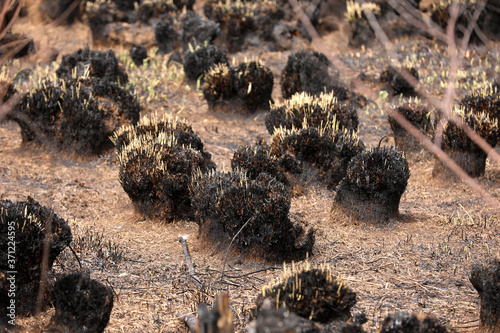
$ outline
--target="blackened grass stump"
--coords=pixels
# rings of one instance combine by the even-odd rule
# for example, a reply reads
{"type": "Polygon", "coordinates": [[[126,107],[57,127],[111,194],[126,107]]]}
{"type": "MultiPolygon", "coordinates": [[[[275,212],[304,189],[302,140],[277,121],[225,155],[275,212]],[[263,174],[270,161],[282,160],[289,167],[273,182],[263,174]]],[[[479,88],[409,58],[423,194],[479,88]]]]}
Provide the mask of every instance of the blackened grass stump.
{"type": "MultiPolygon", "coordinates": [[[[417,98],[409,98],[401,103],[399,106],[394,106],[393,112],[398,112],[414,126],[423,133],[430,139],[433,137],[434,131],[433,114],[435,114],[435,110],[428,107],[417,98]]],[[[389,114],[387,118],[394,136],[395,145],[398,149],[406,154],[420,152],[423,148],[419,142],[410,134],[389,114]]]]}
{"type": "Polygon", "coordinates": [[[227,56],[218,46],[212,45],[208,45],[204,46],[200,46],[192,47],[184,53],[184,71],[188,79],[193,80],[197,80],[209,70],[213,65],[222,63],[229,65],[229,62],[227,56]]]}
{"type": "Polygon", "coordinates": [[[251,61],[253,62],[243,63],[234,69],[225,63],[217,64],[211,67],[204,77],[203,92],[209,106],[209,110],[216,112],[240,112],[248,114],[263,111],[269,110],[269,106],[272,101],[271,97],[274,83],[274,78],[271,70],[259,61],[251,61]]]}
{"type": "MultiPolygon", "coordinates": [[[[473,142],[465,132],[456,124],[449,119],[444,126],[442,141],[442,149],[465,171],[472,177],[478,177],[484,175],[485,171],[487,154],[478,145],[473,142]]],[[[488,114],[484,112],[477,113],[474,111],[468,111],[462,107],[454,110],[455,114],[462,119],[463,122],[469,126],[491,146],[495,146],[498,142],[499,134],[498,120],[493,118],[488,114]]],[[[434,166],[433,172],[433,176],[438,176],[443,175],[449,178],[455,178],[454,173],[447,169],[441,161],[437,160],[434,166]]]]}
{"type": "Polygon", "coordinates": [[[392,147],[379,147],[366,150],[351,159],[348,166],[346,177],[341,180],[338,186],[333,208],[334,212],[338,209],[346,215],[363,222],[385,222],[389,219],[398,216],[400,199],[406,188],[410,173],[409,166],[403,154],[392,147]]]}
{"type": "Polygon", "coordinates": [[[54,82],[43,82],[39,88],[25,95],[9,114],[8,118],[14,120],[20,125],[24,144],[31,142],[64,151],[73,155],[86,156],[95,156],[109,151],[113,146],[109,138],[115,130],[126,124],[135,124],[139,118],[140,107],[136,97],[113,82],[108,80],[94,77],[62,80],[54,82]]]}
{"type": "Polygon", "coordinates": [[[290,99],[295,93],[305,92],[312,95],[318,95],[325,92],[331,92],[340,100],[346,99],[346,89],[336,82],[329,74],[328,68],[330,64],[328,59],[324,54],[314,51],[299,51],[290,55],[281,75],[281,88],[284,99],[290,99]]]}
{"type": "Polygon", "coordinates": [[[403,312],[398,312],[390,315],[385,318],[379,331],[379,333],[398,333],[402,332],[409,333],[450,333],[455,331],[449,329],[440,323],[437,318],[432,315],[425,315],[411,314],[403,312]]]}
{"type": "Polygon", "coordinates": [[[323,265],[316,267],[312,267],[307,261],[303,264],[292,264],[291,268],[285,265],[283,277],[272,283],[263,287],[256,301],[257,311],[262,307],[266,299],[270,299],[273,306],[277,308],[284,308],[304,318],[322,323],[327,323],[335,321],[347,321],[352,317],[351,309],[356,303],[356,293],[351,290],[341,276],[334,275],[331,267],[327,265],[323,265]]]}
{"type": "Polygon", "coordinates": [[[82,76],[88,76],[106,79],[119,84],[120,85],[125,85],[128,81],[128,76],[123,68],[120,64],[113,50],[103,51],[95,50],[91,50],[88,48],[78,50],[75,53],[64,55],[59,68],[57,69],[56,73],[58,77],[67,80],[82,76]]]}
{"type": "Polygon", "coordinates": [[[297,129],[293,128],[289,130],[280,127],[276,129],[272,137],[271,146],[271,154],[284,160],[283,165],[300,165],[308,164],[319,170],[319,178],[330,188],[335,188],[341,180],[345,177],[350,160],[364,149],[364,145],[359,139],[357,133],[346,130],[340,130],[333,124],[328,123],[322,127],[310,127],[306,125],[297,129]]]}
{"type": "Polygon", "coordinates": [[[15,277],[16,287],[16,315],[22,315],[35,314],[38,300],[43,305],[48,303],[48,294],[43,296],[43,301],[38,299],[41,282],[47,285],[48,281],[42,281],[42,265],[46,232],[50,233],[47,239],[50,239],[47,270],[50,270],[57,257],[72,241],[72,236],[70,228],[67,222],[58,216],[50,209],[38,203],[32,198],[28,196],[27,200],[14,203],[8,200],[0,200],[0,242],[2,246],[0,250],[0,278],[4,281],[0,281],[0,300],[2,321],[6,318],[7,307],[10,303],[8,296],[8,284],[5,280],[8,271],[18,271],[15,277]],[[15,229],[15,267],[8,266],[9,255],[7,246],[9,241],[8,237],[11,224],[15,229]]]}
{"type": "Polygon", "coordinates": [[[235,152],[231,161],[231,166],[233,171],[240,170],[246,172],[248,179],[256,179],[260,173],[265,173],[272,176],[285,185],[290,187],[291,181],[287,174],[287,171],[293,171],[286,169],[286,162],[283,157],[279,157],[272,155],[270,146],[263,141],[259,141],[254,145],[242,147],[235,152]]]}
{"type": "Polygon", "coordinates": [[[182,130],[186,124],[174,124],[174,120],[164,119],[164,121],[153,120],[149,121],[143,120],[137,128],[137,132],[128,132],[128,127],[116,133],[115,138],[123,137],[128,143],[122,141],[118,155],[120,170],[120,183],[138,211],[142,214],[151,218],[170,222],[181,219],[191,219],[194,215],[191,205],[191,200],[189,189],[191,178],[197,171],[206,172],[215,168],[215,164],[211,160],[211,155],[203,151],[203,145],[201,141],[194,133],[182,130]]]}
{"type": "Polygon", "coordinates": [[[229,173],[217,172],[201,173],[194,175],[191,188],[192,202],[196,212],[196,220],[199,225],[200,235],[221,249],[225,249],[231,242],[234,236],[238,234],[233,243],[237,252],[246,257],[261,259],[272,262],[281,262],[285,260],[300,260],[311,254],[314,241],[314,233],[312,229],[306,232],[301,225],[290,220],[289,215],[291,200],[288,192],[284,185],[271,176],[261,173],[253,180],[248,178],[244,172],[237,171],[229,173]]]}
{"type": "Polygon", "coordinates": [[[470,282],[479,294],[480,300],[480,328],[486,332],[498,332],[500,329],[500,298],[498,297],[500,294],[500,262],[497,258],[485,264],[475,264],[472,268],[470,278],[470,282]]]}
{"type": "Polygon", "coordinates": [[[99,333],[103,332],[109,321],[113,306],[114,297],[113,292],[110,288],[95,280],[91,279],[80,272],[65,275],[57,279],[51,291],[51,297],[55,312],[49,324],[45,329],[49,332],[68,332],[99,333]]]}
{"type": "Polygon", "coordinates": [[[326,126],[330,123],[335,125],[338,129],[344,129],[356,132],[358,131],[359,120],[355,108],[347,104],[340,103],[334,93],[321,93],[317,96],[305,92],[293,94],[289,99],[282,102],[276,102],[271,104],[269,112],[266,115],[265,122],[268,132],[272,135],[276,128],[282,127],[286,129],[301,128],[305,124],[310,127],[322,127],[326,126]]]}
{"type": "Polygon", "coordinates": [[[380,77],[380,81],[388,83],[391,91],[393,95],[397,96],[401,95],[405,97],[416,97],[417,93],[414,86],[399,72],[405,70],[418,81],[419,78],[418,73],[416,68],[412,67],[406,67],[399,70],[393,66],[389,66],[389,68],[382,72],[380,77]]]}

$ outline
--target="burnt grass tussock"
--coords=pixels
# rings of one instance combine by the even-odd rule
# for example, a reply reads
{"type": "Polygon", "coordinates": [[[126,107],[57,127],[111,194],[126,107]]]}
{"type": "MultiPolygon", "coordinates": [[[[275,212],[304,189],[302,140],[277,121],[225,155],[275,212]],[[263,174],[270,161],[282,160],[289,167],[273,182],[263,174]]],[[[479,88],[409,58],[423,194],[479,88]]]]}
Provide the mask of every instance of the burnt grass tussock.
{"type": "Polygon", "coordinates": [[[347,321],[352,318],[351,309],[356,303],[356,293],[351,290],[341,276],[335,276],[328,265],[313,267],[306,261],[304,264],[293,265],[284,271],[283,277],[276,281],[263,287],[261,292],[256,299],[256,308],[253,312],[259,312],[265,300],[269,299],[274,308],[284,308],[301,317],[324,324],[336,321],[347,321]]]}
{"type": "Polygon", "coordinates": [[[254,145],[242,147],[235,152],[231,161],[231,166],[233,171],[239,170],[244,171],[249,179],[256,179],[261,173],[265,173],[274,177],[279,181],[288,187],[291,185],[291,181],[287,174],[287,172],[300,170],[300,165],[296,163],[291,171],[287,166],[286,156],[285,158],[272,155],[271,147],[262,140],[257,142],[254,145]]]}
{"type": "Polygon", "coordinates": [[[334,209],[339,209],[349,216],[359,221],[378,222],[384,222],[389,219],[397,216],[401,197],[406,188],[410,174],[409,165],[404,156],[398,151],[392,147],[379,147],[366,150],[354,157],[349,163],[346,175],[339,183],[334,201],[334,209]]]}
{"type": "Polygon", "coordinates": [[[470,281],[478,293],[480,298],[480,328],[487,332],[496,332],[500,330],[500,298],[497,296],[500,295],[500,262],[498,258],[485,263],[479,263],[474,265],[471,270],[470,281]]]}
{"type": "Polygon", "coordinates": [[[312,95],[318,95],[325,92],[331,92],[340,100],[345,100],[347,96],[346,89],[339,84],[329,73],[328,69],[330,62],[324,54],[314,51],[299,51],[290,55],[286,65],[281,74],[281,88],[283,96],[286,100],[291,97],[296,93],[305,92],[312,95]]]}
{"type": "Polygon", "coordinates": [[[198,171],[206,172],[215,169],[215,165],[211,160],[211,155],[203,151],[203,145],[199,137],[192,132],[190,127],[171,118],[144,120],[135,128],[127,127],[115,133],[115,141],[120,147],[118,154],[120,170],[119,175],[121,185],[139,212],[149,217],[169,222],[180,219],[189,219],[193,218],[189,188],[192,176],[198,171]],[[126,142],[116,139],[124,136],[126,142]]]}
{"type": "Polygon", "coordinates": [[[259,174],[255,179],[249,179],[244,172],[237,171],[229,173],[217,172],[212,172],[194,175],[191,188],[192,198],[192,203],[196,213],[196,221],[199,225],[200,235],[214,244],[220,249],[227,247],[239,232],[233,243],[237,252],[247,258],[258,258],[272,262],[281,262],[285,260],[300,260],[311,254],[314,241],[314,231],[311,229],[306,232],[303,226],[290,220],[289,213],[291,202],[289,193],[283,184],[270,175],[263,173],[259,174]]]}
{"type": "Polygon", "coordinates": [[[110,288],[97,281],[90,278],[79,272],[75,272],[63,276],[57,279],[50,293],[55,312],[49,323],[45,329],[46,332],[68,332],[99,333],[103,332],[109,321],[113,306],[114,299],[113,292],[110,288]]]}
{"type": "Polygon", "coordinates": [[[128,82],[128,76],[123,68],[120,64],[113,50],[103,51],[86,49],[81,49],[71,54],[64,55],[60,65],[56,72],[58,77],[67,80],[83,76],[88,72],[88,76],[100,78],[119,83],[119,85],[123,85],[128,82]]]}
{"type": "MultiPolygon", "coordinates": [[[[23,315],[35,314],[39,295],[40,283],[48,284],[48,279],[43,281],[42,270],[42,265],[46,233],[49,232],[50,238],[47,266],[49,271],[57,257],[72,241],[72,234],[68,223],[57,215],[50,209],[38,203],[29,196],[26,201],[12,202],[8,200],[0,200],[0,244],[2,244],[0,251],[0,293],[1,317],[0,322],[8,318],[6,312],[10,302],[8,295],[10,283],[7,279],[10,271],[18,271],[15,275],[16,289],[15,293],[18,300],[23,302],[16,302],[16,315],[23,315]],[[10,266],[9,246],[15,253],[15,267],[10,266]],[[15,247],[11,246],[10,242],[15,242],[15,247]]],[[[44,293],[41,303],[45,306],[48,302],[48,294],[44,293]]]]}
{"type": "MultiPolygon", "coordinates": [[[[449,119],[444,126],[442,141],[442,149],[465,171],[472,177],[479,177],[485,173],[486,162],[487,154],[476,144],[469,137],[459,126],[449,119]]],[[[459,108],[453,112],[459,117],[490,145],[495,147],[499,138],[499,133],[498,120],[490,117],[487,113],[481,112],[469,111],[463,108],[459,108]]],[[[441,161],[436,161],[433,171],[433,176],[444,175],[448,177],[454,177],[453,173],[447,169],[441,161]]]]}
{"type": "Polygon", "coordinates": [[[359,122],[357,113],[355,108],[348,104],[340,103],[333,93],[322,93],[316,96],[304,92],[295,94],[281,103],[280,102],[272,103],[269,111],[266,115],[265,124],[269,134],[273,134],[276,128],[293,129],[303,128],[304,124],[311,127],[323,127],[333,123],[339,129],[344,129],[357,132],[359,122]]]}
{"type": "Polygon", "coordinates": [[[229,62],[226,53],[222,51],[222,49],[217,46],[213,45],[207,45],[205,46],[198,46],[194,49],[190,49],[185,52],[184,57],[184,61],[183,65],[185,74],[188,79],[193,80],[198,80],[199,77],[205,74],[206,71],[210,69],[213,65],[222,63],[229,65],[229,62]]]}
{"type": "Polygon", "coordinates": [[[448,328],[440,323],[437,318],[432,315],[426,315],[412,314],[403,312],[399,312],[387,316],[382,323],[379,333],[398,333],[402,332],[409,333],[450,333],[455,331],[448,328]]]}
{"type": "Polygon", "coordinates": [[[20,125],[23,143],[33,142],[73,154],[84,156],[98,155],[110,150],[113,146],[109,138],[116,129],[125,124],[133,124],[138,121],[140,109],[138,102],[133,94],[124,90],[115,83],[105,79],[95,78],[78,78],[80,79],[61,80],[54,82],[45,82],[38,88],[24,96],[7,116],[10,119],[15,121],[20,125]]]}
{"type": "MultiPolygon", "coordinates": [[[[433,115],[436,111],[423,103],[417,98],[405,99],[399,106],[393,106],[394,112],[399,112],[399,113],[422,133],[423,133],[430,139],[433,137],[434,131],[433,115]]],[[[406,153],[417,152],[421,151],[423,148],[419,142],[410,134],[389,114],[388,119],[389,124],[394,135],[395,145],[399,150],[406,153]]]]}
{"type": "Polygon", "coordinates": [[[203,93],[210,110],[216,112],[231,112],[254,113],[260,111],[267,111],[272,101],[271,97],[274,83],[274,78],[271,70],[258,60],[238,65],[235,69],[224,63],[214,65],[206,74],[204,78],[203,93]]]}
{"type": "Polygon", "coordinates": [[[326,184],[331,189],[335,188],[341,180],[345,177],[350,160],[364,150],[364,145],[359,139],[357,133],[346,130],[339,130],[329,123],[322,127],[310,127],[306,126],[301,128],[288,130],[281,128],[276,129],[272,137],[271,148],[271,153],[277,157],[282,158],[286,161],[293,161],[295,165],[307,164],[311,165],[319,170],[319,174],[320,180],[326,184]]]}

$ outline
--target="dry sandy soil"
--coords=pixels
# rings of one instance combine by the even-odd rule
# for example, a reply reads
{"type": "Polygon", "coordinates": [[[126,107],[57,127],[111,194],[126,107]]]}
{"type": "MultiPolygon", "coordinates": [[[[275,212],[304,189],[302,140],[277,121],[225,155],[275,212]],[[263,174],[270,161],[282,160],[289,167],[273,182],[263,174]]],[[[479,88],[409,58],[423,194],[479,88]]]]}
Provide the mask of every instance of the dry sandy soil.
{"type": "MultiPolygon", "coordinates": [[[[119,170],[114,152],[92,160],[79,160],[39,147],[23,145],[19,127],[14,122],[0,121],[0,199],[23,200],[29,195],[69,222],[75,238],[74,245],[84,270],[92,277],[113,288],[115,295],[114,307],[106,332],[186,332],[186,326],[176,318],[176,314],[194,311],[201,300],[212,304],[215,294],[228,290],[236,331],[242,331],[249,321],[249,311],[261,287],[282,274],[282,264],[243,261],[236,255],[230,254],[224,280],[219,279],[225,254],[197,237],[197,227],[194,222],[184,221],[166,224],[146,219],[137,214],[118,180],[119,170]],[[193,262],[206,290],[198,290],[188,275],[184,257],[178,237],[186,234],[193,262]]],[[[400,216],[383,225],[356,224],[343,217],[330,214],[335,193],[316,183],[309,184],[303,195],[293,199],[291,211],[299,219],[316,230],[316,243],[309,261],[314,264],[326,263],[345,278],[348,284],[358,295],[354,313],[365,312],[369,321],[363,327],[369,332],[375,332],[386,315],[400,311],[434,314],[440,320],[460,332],[474,330],[479,325],[479,298],[469,281],[470,265],[500,256],[499,213],[489,207],[477,193],[461,182],[432,176],[434,160],[428,153],[409,157],[411,176],[400,206],[400,216]]],[[[211,114],[203,97],[193,84],[184,80],[181,70],[166,66],[166,58],[154,55],[150,68],[135,68],[123,53],[121,57],[141,98],[142,115],[172,113],[186,119],[205,144],[205,150],[210,152],[219,169],[229,170],[232,154],[239,146],[253,144],[257,136],[269,139],[264,123],[264,115],[211,114]],[[148,92],[147,87],[153,87],[154,93],[148,92]]],[[[363,51],[348,49],[345,34],[337,33],[324,38],[332,53],[337,53],[357,74],[362,72],[375,79],[367,85],[381,90],[376,78],[387,65],[387,56],[382,56],[380,47],[363,51]]],[[[425,47],[431,52],[420,72],[421,79],[438,98],[444,92],[438,81],[430,80],[434,72],[446,69],[447,57],[441,45],[420,37],[395,41],[398,54],[410,56],[425,47]],[[445,66],[430,67],[431,63],[441,61],[445,66]]],[[[34,33],[40,48],[54,47],[64,53],[71,53],[89,41],[84,25],[45,29],[42,37],[40,27],[21,21],[18,29],[34,33]]],[[[393,143],[386,113],[369,104],[357,111],[361,121],[360,136],[367,146],[375,146],[383,135],[390,135],[387,144],[393,143]]],[[[280,99],[279,76],[289,53],[254,51],[233,55],[240,60],[257,55],[270,66],[275,75],[274,99],[280,99]]],[[[492,44],[489,49],[479,48],[464,61],[476,58],[475,66],[464,66],[467,74],[480,79],[480,59],[487,60],[496,73],[500,72],[499,44],[492,44]]],[[[495,198],[500,198],[500,165],[488,159],[485,176],[479,178],[478,183],[495,198]]],[[[79,269],[76,258],[66,249],[55,265],[55,272],[61,273],[79,269]]],[[[34,318],[18,318],[18,323],[29,332],[47,322],[54,311],[50,309],[34,318]]],[[[33,64],[22,59],[11,64],[8,73],[33,64]]],[[[41,65],[39,73],[53,73],[58,64],[41,65]]]]}

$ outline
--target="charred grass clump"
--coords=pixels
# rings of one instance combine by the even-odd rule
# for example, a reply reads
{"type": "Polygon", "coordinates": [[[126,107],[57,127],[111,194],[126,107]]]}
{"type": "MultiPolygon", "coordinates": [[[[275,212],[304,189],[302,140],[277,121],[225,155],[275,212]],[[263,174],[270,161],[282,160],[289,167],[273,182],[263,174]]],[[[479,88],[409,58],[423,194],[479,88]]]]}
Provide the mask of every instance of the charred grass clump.
{"type": "Polygon", "coordinates": [[[172,20],[165,19],[159,21],[155,26],[154,30],[155,34],[155,38],[157,42],[158,46],[158,54],[164,54],[169,53],[177,48],[179,41],[180,37],[175,28],[172,20]]]}
{"type": "Polygon", "coordinates": [[[184,70],[186,77],[192,80],[197,80],[208,70],[215,64],[224,64],[229,65],[229,62],[227,56],[218,46],[212,45],[208,45],[204,46],[198,46],[187,51],[184,56],[184,70]]]}
{"type": "Polygon", "coordinates": [[[461,100],[460,105],[464,110],[478,114],[484,113],[489,116],[492,120],[496,119],[500,123],[500,93],[497,88],[492,86],[485,89],[476,91],[475,91],[467,95],[461,100]]]}
{"type": "Polygon", "coordinates": [[[381,73],[380,80],[382,82],[388,83],[390,88],[392,92],[395,96],[401,95],[405,97],[413,97],[417,95],[414,87],[399,71],[405,71],[418,81],[419,78],[418,73],[416,68],[412,67],[406,67],[400,70],[392,66],[388,66],[390,67],[381,73]]]}
{"type": "MultiPolygon", "coordinates": [[[[257,178],[259,174],[264,173],[272,176],[285,185],[290,186],[291,182],[287,174],[287,171],[292,171],[286,169],[287,161],[272,155],[270,146],[263,141],[259,141],[254,145],[243,147],[239,149],[235,152],[231,161],[231,166],[233,171],[240,170],[246,172],[247,177],[252,180],[257,178]]],[[[295,163],[295,171],[299,166],[295,163]]]]}
{"type": "MultiPolygon", "coordinates": [[[[469,137],[459,126],[449,119],[444,126],[442,141],[442,149],[465,171],[472,177],[478,177],[484,174],[485,170],[487,154],[476,144],[469,137]]],[[[463,108],[459,108],[454,111],[457,116],[461,118],[463,122],[469,126],[489,144],[494,147],[498,142],[499,134],[498,120],[490,117],[487,113],[483,112],[478,113],[469,111],[463,108]]],[[[433,176],[443,175],[447,177],[453,178],[454,174],[440,161],[436,161],[433,171],[433,176]]]]}
{"type": "Polygon", "coordinates": [[[274,81],[274,78],[271,70],[259,61],[251,61],[253,62],[243,63],[234,69],[224,63],[213,66],[206,74],[203,86],[203,93],[211,111],[220,112],[233,112],[241,109],[246,113],[254,113],[260,111],[265,111],[269,109],[274,81]]]}
{"type": "Polygon", "coordinates": [[[384,222],[398,215],[400,199],[406,188],[410,173],[408,162],[402,154],[391,146],[390,148],[384,147],[373,148],[362,152],[353,158],[348,164],[346,177],[340,181],[334,202],[334,212],[338,209],[346,215],[350,216],[359,221],[376,222],[384,222]]]}
{"type": "Polygon", "coordinates": [[[107,325],[112,311],[114,298],[113,292],[110,288],[95,280],[91,279],[80,272],[75,272],[58,278],[51,291],[51,297],[55,312],[48,326],[45,328],[47,332],[73,332],[98,333],[103,332],[107,325]]]}
{"type": "Polygon", "coordinates": [[[176,220],[193,218],[189,188],[191,178],[198,169],[204,172],[215,169],[215,165],[211,160],[211,155],[203,151],[203,145],[199,137],[194,134],[189,126],[170,117],[166,117],[162,119],[142,120],[136,128],[127,127],[119,130],[114,137],[115,142],[120,147],[118,154],[120,169],[120,183],[138,211],[145,216],[170,222],[176,220]]]}
{"type": "Polygon", "coordinates": [[[359,121],[355,108],[347,104],[340,103],[333,93],[321,93],[318,97],[304,92],[295,94],[288,99],[281,103],[278,102],[271,104],[269,112],[266,114],[265,123],[268,132],[272,135],[276,129],[281,127],[285,129],[300,128],[306,125],[312,127],[323,127],[330,123],[335,125],[340,129],[344,129],[357,132],[359,121]]]}
{"type": "Polygon", "coordinates": [[[275,0],[253,1],[226,1],[210,0],[205,2],[204,9],[205,16],[219,24],[220,28],[220,33],[218,38],[223,45],[227,46],[230,52],[237,52],[242,50],[251,43],[247,41],[253,37],[258,37],[262,44],[267,41],[271,40],[276,20],[282,18],[284,14],[275,0]]]}
{"type": "MultiPolygon", "coordinates": [[[[433,136],[434,130],[434,125],[431,117],[434,111],[423,103],[418,98],[410,99],[404,101],[398,106],[394,106],[394,112],[398,112],[407,120],[421,132],[425,134],[430,140],[433,136]]],[[[406,154],[414,152],[420,152],[423,148],[419,142],[410,134],[389,114],[388,119],[389,123],[394,135],[395,145],[398,149],[406,154]]]]}
{"type": "Polygon", "coordinates": [[[283,128],[276,129],[272,137],[271,147],[272,153],[279,158],[286,158],[286,160],[296,159],[295,164],[306,164],[311,165],[319,170],[319,178],[330,188],[335,188],[340,181],[345,177],[348,164],[350,160],[364,149],[364,145],[359,139],[357,133],[346,130],[339,130],[333,125],[328,123],[323,127],[313,127],[305,126],[299,129],[295,129],[287,130],[283,128]]]}
{"type": "Polygon", "coordinates": [[[324,324],[336,321],[347,321],[352,317],[351,309],[356,303],[356,294],[346,284],[342,277],[334,275],[331,268],[328,265],[316,267],[311,267],[307,261],[305,264],[292,265],[291,269],[286,267],[283,276],[276,282],[263,287],[261,294],[258,295],[256,302],[257,307],[256,311],[259,312],[266,299],[270,299],[272,304],[276,309],[284,308],[301,317],[324,324]]]}
{"type": "Polygon", "coordinates": [[[141,45],[134,45],[130,50],[130,56],[136,66],[139,67],[143,65],[145,59],[148,57],[147,53],[147,49],[145,46],[141,45]]]}
{"type": "Polygon", "coordinates": [[[71,54],[64,55],[59,68],[57,69],[56,73],[58,77],[63,79],[68,80],[83,76],[90,76],[105,79],[113,82],[117,82],[120,86],[128,82],[128,75],[120,64],[113,50],[104,51],[92,50],[85,48],[71,54]]]}
{"type": "Polygon", "coordinates": [[[497,258],[485,264],[477,264],[472,267],[470,278],[470,282],[479,294],[480,298],[480,327],[483,332],[496,332],[500,330],[500,300],[498,296],[500,293],[500,262],[497,258]]]}
{"type": "Polygon", "coordinates": [[[22,316],[35,314],[38,302],[44,306],[48,303],[48,295],[46,291],[42,296],[43,299],[39,300],[40,288],[41,284],[47,285],[48,281],[47,277],[42,273],[44,256],[44,244],[47,239],[49,247],[46,270],[50,270],[59,254],[72,242],[72,236],[70,228],[66,221],[59,217],[50,209],[41,205],[29,196],[27,200],[14,203],[8,200],[0,200],[0,244],[2,244],[0,251],[0,294],[1,316],[0,323],[7,318],[7,308],[10,304],[9,289],[11,282],[7,279],[13,275],[9,272],[15,271],[15,296],[18,301],[15,305],[15,313],[22,316]]]}
{"type": "Polygon", "coordinates": [[[356,1],[348,0],[346,3],[346,11],[345,16],[349,25],[349,46],[356,48],[359,48],[363,45],[370,45],[377,38],[369,23],[365,15],[364,11],[367,10],[373,13],[376,18],[380,18],[381,10],[380,6],[375,2],[365,2],[361,4],[356,1]]]}
{"type": "Polygon", "coordinates": [[[138,122],[140,108],[135,96],[129,92],[124,90],[115,83],[104,79],[92,78],[83,78],[50,82],[43,82],[40,87],[25,95],[9,114],[8,118],[15,121],[19,124],[24,143],[32,142],[50,147],[80,156],[89,156],[102,154],[113,147],[109,138],[116,129],[123,125],[138,122]]]}
{"type": "Polygon", "coordinates": [[[290,55],[281,76],[281,88],[284,99],[290,99],[295,93],[305,92],[312,95],[318,95],[327,92],[331,92],[340,100],[346,99],[346,89],[337,84],[334,79],[330,76],[328,69],[330,63],[328,59],[324,54],[314,51],[299,51],[290,55]]]}
{"type": "Polygon", "coordinates": [[[423,315],[411,314],[403,312],[388,315],[384,320],[378,333],[397,333],[401,332],[410,333],[422,333],[426,332],[435,333],[445,333],[454,332],[454,331],[439,323],[436,317],[432,315],[423,315]]]}
{"type": "Polygon", "coordinates": [[[290,220],[289,215],[291,200],[288,192],[284,185],[273,177],[264,173],[259,174],[255,179],[249,179],[244,172],[237,171],[229,173],[218,172],[200,173],[194,176],[191,189],[193,206],[196,212],[196,220],[200,228],[200,235],[217,245],[219,249],[226,248],[232,241],[238,253],[248,258],[257,258],[272,262],[280,262],[284,260],[300,260],[311,254],[314,241],[314,233],[312,229],[306,232],[301,225],[290,220]]]}

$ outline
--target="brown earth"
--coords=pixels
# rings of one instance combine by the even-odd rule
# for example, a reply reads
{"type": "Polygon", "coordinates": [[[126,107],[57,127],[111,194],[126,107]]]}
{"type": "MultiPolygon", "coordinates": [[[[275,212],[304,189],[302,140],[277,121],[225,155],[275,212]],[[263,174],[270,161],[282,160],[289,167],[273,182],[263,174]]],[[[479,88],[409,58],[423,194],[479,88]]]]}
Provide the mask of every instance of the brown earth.
{"type": "MultiPolygon", "coordinates": [[[[196,223],[186,221],[164,224],[138,216],[118,180],[119,171],[114,152],[93,160],[77,160],[40,147],[23,145],[19,127],[14,122],[2,121],[0,125],[0,199],[23,200],[29,195],[70,222],[75,239],[74,245],[84,270],[90,271],[90,276],[113,288],[116,299],[107,332],[186,332],[186,326],[176,318],[176,314],[193,311],[200,301],[212,302],[216,293],[229,290],[236,331],[242,331],[249,321],[249,311],[261,287],[282,274],[282,267],[260,262],[247,262],[232,253],[228,259],[224,280],[220,281],[226,250],[218,251],[198,237],[196,223]],[[201,292],[190,279],[178,237],[187,234],[192,259],[206,290],[201,292]]],[[[308,184],[303,195],[292,200],[292,215],[316,230],[316,241],[310,263],[329,263],[337,273],[343,275],[359,299],[353,312],[365,312],[369,320],[363,328],[375,333],[386,315],[398,311],[430,313],[458,331],[472,331],[479,325],[479,298],[468,279],[472,264],[500,256],[500,229],[498,212],[488,206],[478,194],[461,182],[431,177],[434,161],[427,153],[409,157],[411,176],[400,206],[400,216],[385,225],[365,225],[330,213],[335,192],[315,183],[308,184]]],[[[141,98],[142,115],[172,113],[186,119],[204,142],[206,151],[210,152],[219,169],[229,170],[232,154],[240,146],[254,143],[257,136],[269,139],[264,123],[264,115],[211,114],[203,97],[194,84],[184,81],[181,70],[166,67],[166,58],[155,56],[149,69],[134,67],[124,51],[122,57],[141,98]]],[[[387,65],[387,56],[382,55],[380,46],[362,51],[347,48],[347,35],[342,31],[325,37],[325,44],[357,72],[367,74],[366,83],[377,90],[383,89],[376,78],[387,65]]],[[[89,33],[84,26],[46,28],[21,21],[17,29],[33,34],[39,49],[56,48],[63,54],[72,52],[88,42],[89,33]]],[[[433,41],[415,37],[394,42],[399,55],[412,57],[415,49],[426,47],[433,51],[432,58],[420,59],[420,81],[425,82],[431,92],[440,97],[444,90],[433,77],[448,67],[445,51],[433,41]]],[[[361,138],[367,146],[376,146],[381,137],[390,133],[386,115],[370,103],[359,110],[361,138]]],[[[500,72],[499,44],[492,44],[488,50],[477,47],[467,62],[474,57],[476,65],[463,67],[469,77],[480,79],[486,58],[496,74],[500,72]]],[[[275,73],[274,99],[280,99],[279,78],[289,52],[263,53],[256,50],[233,55],[240,60],[258,55],[275,73]]],[[[479,185],[496,198],[500,196],[500,166],[488,158],[485,176],[478,178],[479,185]]],[[[17,319],[26,332],[36,330],[50,319],[52,308],[36,317],[17,319]]],[[[55,272],[67,272],[78,269],[78,263],[70,251],[66,249],[55,265],[55,272]]],[[[35,58],[28,60],[14,61],[6,71],[9,76],[20,68],[32,66],[35,58]]],[[[39,66],[37,73],[54,73],[57,64],[39,66]]]]}

